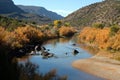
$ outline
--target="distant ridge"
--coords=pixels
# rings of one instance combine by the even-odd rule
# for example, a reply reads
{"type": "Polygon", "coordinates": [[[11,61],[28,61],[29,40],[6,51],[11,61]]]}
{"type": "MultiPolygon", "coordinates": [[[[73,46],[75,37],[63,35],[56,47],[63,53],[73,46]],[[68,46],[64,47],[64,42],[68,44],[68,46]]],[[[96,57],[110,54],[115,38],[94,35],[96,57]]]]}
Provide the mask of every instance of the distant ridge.
{"type": "Polygon", "coordinates": [[[0,14],[3,16],[9,17],[21,20],[27,20],[25,21],[35,22],[41,24],[47,23],[51,22],[51,19],[47,17],[38,15],[37,14],[33,14],[25,12],[14,4],[12,0],[0,0],[0,14]]]}
{"type": "Polygon", "coordinates": [[[120,0],[106,0],[104,1],[92,4],[88,6],[81,8],[78,10],[67,16],[63,21],[68,22],[72,23],[71,24],[71,25],[76,26],[82,26],[80,27],[85,26],[89,26],[93,24],[94,23],[98,22],[103,23],[107,26],[114,24],[120,24],[120,0]]]}
{"type": "Polygon", "coordinates": [[[63,19],[63,16],[59,15],[56,13],[48,10],[43,7],[32,6],[28,6],[18,5],[19,9],[20,8],[26,12],[39,15],[42,16],[48,17],[49,18],[53,20],[58,20],[63,19]]]}
{"type": "Polygon", "coordinates": [[[14,4],[12,1],[13,0],[0,0],[0,14],[5,14],[17,12],[18,13],[25,13],[23,10],[16,6],[14,4]]]}

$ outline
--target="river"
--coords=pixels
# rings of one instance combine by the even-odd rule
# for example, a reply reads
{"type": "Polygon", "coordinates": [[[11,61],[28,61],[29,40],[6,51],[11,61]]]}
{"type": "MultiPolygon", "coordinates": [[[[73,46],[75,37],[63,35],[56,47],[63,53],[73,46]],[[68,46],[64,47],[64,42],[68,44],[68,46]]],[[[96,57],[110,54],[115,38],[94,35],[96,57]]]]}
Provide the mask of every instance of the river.
{"type": "MultiPolygon", "coordinates": [[[[77,43],[77,39],[75,38],[58,38],[60,39],[55,39],[44,42],[42,46],[43,46],[49,51],[47,52],[54,53],[55,55],[55,57],[48,58],[46,59],[45,57],[45,59],[40,55],[33,55],[26,59],[33,63],[38,65],[39,66],[38,73],[39,71],[42,72],[44,74],[48,72],[53,69],[57,71],[57,75],[63,76],[67,76],[67,79],[70,80],[105,80],[101,78],[90,74],[84,72],[76,69],[71,66],[73,65],[71,65],[73,61],[80,59],[89,58],[93,56],[93,54],[91,54],[83,49],[81,47],[80,49],[80,44],[77,43]],[[73,51],[76,50],[80,53],[78,53],[74,54],[73,51]]],[[[23,62],[25,62],[24,59],[23,62]]]]}

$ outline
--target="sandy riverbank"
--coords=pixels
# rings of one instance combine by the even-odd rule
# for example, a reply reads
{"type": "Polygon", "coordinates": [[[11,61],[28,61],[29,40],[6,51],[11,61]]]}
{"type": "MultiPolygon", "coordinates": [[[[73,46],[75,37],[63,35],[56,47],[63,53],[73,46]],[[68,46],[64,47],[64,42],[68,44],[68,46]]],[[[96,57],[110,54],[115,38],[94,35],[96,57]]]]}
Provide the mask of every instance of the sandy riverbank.
{"type": "Polygon", "coordinates": [[[96,55],[96,56],[91,57],[93,58],[78,60],[73,62],[72,65],[73,67],[88,73],[101,77],[106,79],[107,80],[120,80],[120,61],[114,60],[109,58],[105,56],[103,57],[104,56],[100,56],[96,55]]]}

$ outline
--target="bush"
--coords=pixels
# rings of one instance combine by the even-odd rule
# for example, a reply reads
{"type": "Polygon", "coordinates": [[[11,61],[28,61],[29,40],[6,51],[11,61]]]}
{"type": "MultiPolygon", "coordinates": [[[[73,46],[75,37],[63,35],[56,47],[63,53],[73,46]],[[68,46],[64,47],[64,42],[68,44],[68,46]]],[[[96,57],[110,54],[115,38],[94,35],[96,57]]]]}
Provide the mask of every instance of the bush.
{"type": "Polygon", "coordinates": [[[108,40],[107,45],[107,49],[112,49],[113,50],[120,51],[120,33],[119,31],[116,35],[115,33],[115,36],[113,36],[108,40]]]}
{"type": "Polygon", "coordinates": [[[4,39],[7,34],[7,30],[6,32],[5,29],[1,27],[0,28],[0,45],[5,43],[5,40],[4,39]]]}
{"type": "Polygon", "coordinates": [[[110,30],[109,28],[99,29],[89,27],[85,27],[81,32],[79,36],[80,41],[85,42],[93,43],[101,49],[102,48],[104,48],[108,45],[106,44],[109,38],[109,34],[110,30]]]}
{"type": "Polygon", "coordinates": [[[64,25],[65,26],[70,26],[70,23],[69,22],[65,22],[64,25]]]}
{"type": "Polygon", "coordinates": [[[97,28],[103,29],[105,26],[104,24],[100,23],[94,23],[93,22],[92,27],[97,28]]]}
{"type": "Polygon", "coordinates": [[[112,27],[111,25],[110,32],[110,36],[113,36],[114,35],[119,31],[120,27],[117,25],[113,25],[112,27]]]}
{"type": "Polygon", "coordinates": [[[33,27],[27,26],[28,27],[24,27],[16,29],[15,32],[19,32],[18,31],[24,33],[22,34],[26,35],[27,39],[29,39],[29,42],[34,43],[38,41],[42,41],[44,37],[44,34],[39,30],[33,27]],[[19,30],[20,30],[21,31],[19,31],[19,30]]]}
{"type": "Polygon", "coordinates": [[[97,29],[96,28],[86,27],[80,32],[79,38],[82,40],[90,42],[94,42],[96,34],[97,34],[97,29]]]}
{"type": "Polygon", "coordinates": [[[1,16],[0,17],[0,26],[4,27],[5,29],[9,31],[13,31],[15,29],[19,26],[21,26],[25,25],[25,21],[19,20],[14,19],[1,16]]]}
{"type": "Polygon", "coordinates": [[[62,26],[64,27],[59,28],[59,35],[62,36],[71,36],[77,31],[72,27],[66,27],[62,26]]]}
{"type": "Polygon", "coordinates": [[[7,35],[5,39],[7,43],[8,44],[12,47],[14,48],[19,47],[24,47],[22,46],[26,45],[26,43],[33,43],[40,42],[45,39],[43,39],[44,37],[43,33],[39,30],[35,28],[28,26],[25,27],[19,27],[12,32],[9,33],[9,35],[7,35]]]}
{"type": "Polygon", "coordinates": [[[59,27],[57,28],[61,27],[62,23],[63,22],[59,20],[55,20],[54,22],[54,26],[59,27]]]}
{"type": "Polygon", "coordinates": [[[85,27],[80,33],[79,38],[80,42],[84,42],[91,43],[91,42],[96,45],[99,49],[105,49],[115,51],[120,51],[120,30],[118,30],[118,27],[116,30],[116,26],[115,29],[113,27],[113,32],[114,30],[116,34],[115,35],[111,37],[109,36],[110,34],[111,28],[107,28],[109,27],[102,29],[98,29],[89,27],[85,27]],[[116,32],[117,31],[117,34],[116,32]]]}
{"type": "Polygon", "coordinates": [[[8,45],[13,48],[19,48],[23,46],[25,44],[29,42],[29,38],[28,40],[25,34],[24,35],[22,31],[14,32],[16,31],[12,32],[9,32],[9,35],[6,35],[5,40],[7,45],[8,45]]]}

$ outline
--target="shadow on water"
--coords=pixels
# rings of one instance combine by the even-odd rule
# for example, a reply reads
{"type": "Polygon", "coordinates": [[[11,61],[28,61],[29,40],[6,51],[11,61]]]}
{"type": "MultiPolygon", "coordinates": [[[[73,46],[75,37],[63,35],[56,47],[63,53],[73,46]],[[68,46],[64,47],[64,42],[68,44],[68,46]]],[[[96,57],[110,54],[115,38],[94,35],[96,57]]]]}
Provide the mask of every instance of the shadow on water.
{"type": "Polygon", "coordinates": [[[64,76],[61,77],[56,74],[57,73],[56,69],[51,70],[48,72],[44,74],[41,73],[36,70],[40,67],[39,66],[28,61],[24,64],[25,65],[21,64],[19,65],[20,73],[20,77],[19,75],[20,79],[21,80],[67,80],[67,78],[68,77],[64,76]]]}
{"type": "MultiPolygon", "coordinates": [[[[11,56],[11,48],[10,50],[8,46],[1,46],[0,44],[0,52],[1,50],[0,57],[0,80],[67,80],[67,77],[65,76],[61,76],[57,75],[57,71],[54,69],[55,70],[50,70],[50,71],[44,74],[41,74],[43,73],[37,71],[38,67],[40,69],[38,66],[38,65],[32,63],[27,60],[29,56],[27,56],[23,58],[22,57],[22,61],[26,61],[26,63],[24,64],[20,64],[16,63],[19,61],[13,56],[11,56]]],[[[19,60],[21,60],[20,58],[19,60]]]]}
{"type": "MultiPolygon", "coordinates": [[[[53,53],[54,53],[55,56],[54,57],[46,58],[42,59],[44,58],[40,55],[32,55],[27,58],[27,60],[28,60],[34,64],[38,65],[39,67],[37,71],[40,72],[42,72],[44,74],[48,73],[50,70],[54,70],[57,71],[57,75],[61,76],[65,76],[66,77],[67,75],[67,80],[104,80],[104,79],[91,75],[82,71],[78,71],[78,70],[73,68],[71,65],[72,62],[79,59],[89,58],[93,56],[94,55],[90,54],[86,51],[80,48],[80,44],[77,43],[77,39],[73,37],[71,38],[65,38],[55,39],[47,41],[44,43],[43,43],[42,47],[46,47],[44,48],[49,51],[46,52],[53,53]]],[[[22,60],[24,61],[18,61],[23,64],[27,61],[22,60]]]]}

